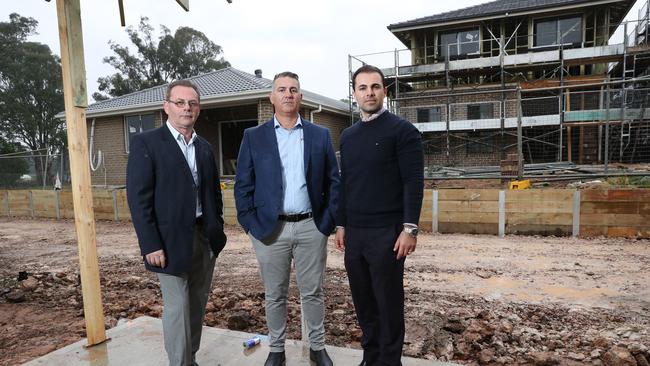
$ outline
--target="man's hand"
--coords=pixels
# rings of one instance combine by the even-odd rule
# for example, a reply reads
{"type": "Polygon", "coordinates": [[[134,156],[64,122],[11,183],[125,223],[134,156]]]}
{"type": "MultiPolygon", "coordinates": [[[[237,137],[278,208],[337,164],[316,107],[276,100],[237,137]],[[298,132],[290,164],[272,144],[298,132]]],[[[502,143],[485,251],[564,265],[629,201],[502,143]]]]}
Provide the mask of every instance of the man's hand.
{"type": "Polygon", "coordinates": [[[345,250],[345,241],[344,243],[345,229],[342,227],[338,227],[335,234],[335,241],[336,247],[339,251],[344,252],[345,250]]]}
{"type": "Polygon", "coordinates": [[[402,231],[399,236],[394,246],[394,252],[397,252],[397,261],[403,257],[405,257],[415,251],[417,242],[417,238],[410,235],[403,231],[402,231]]]}
{"type": "Polygon", "coordinates": [[[145,256],[148,263],[153,266],[158,267],[164,268],[166,265],[166,258],[163,249],[150,253],[145,256]]]}

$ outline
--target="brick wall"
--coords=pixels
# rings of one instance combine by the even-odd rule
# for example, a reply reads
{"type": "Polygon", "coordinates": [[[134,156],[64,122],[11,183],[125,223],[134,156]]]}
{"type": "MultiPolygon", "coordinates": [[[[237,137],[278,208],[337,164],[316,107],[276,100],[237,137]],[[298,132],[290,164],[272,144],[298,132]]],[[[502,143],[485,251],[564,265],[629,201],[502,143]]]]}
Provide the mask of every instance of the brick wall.
{"type": "MultiPolygon", "coordinates": [[[[91,179],[93,185],[124,185],[126,182],[126,168],[128,157],[126,149],[125,122],[124,115],[95,118],[94,142],[93,151],[96,156],[98,151],[102,151],[104,165],[95,171],[91,171],[91,179]],[[106,169],[106,174],[104,174],[104,166],[106,169]]],[[[161,126],[161,115],[160,111],[154,111],[154,116],[155,126],[161,126]]],[[[88,140],[90,143],[90,136],[93,117],[87,119],[88,140]]],[[[149,112],[144,114],[153,113],[149,112]]]]}
{"type": "MultiPolygon", "coordinates": [[[[338,151],[340,147],[340,138],[342,131],[350,125],[349,116],[337,114],[325,111],[314,114],[314,123],[320,125],[329,129],[331,135],[333,146],[335,151],[338,151]]],[[[309,118],[309,114],[307,114],[306,118],[309,118]]]]}

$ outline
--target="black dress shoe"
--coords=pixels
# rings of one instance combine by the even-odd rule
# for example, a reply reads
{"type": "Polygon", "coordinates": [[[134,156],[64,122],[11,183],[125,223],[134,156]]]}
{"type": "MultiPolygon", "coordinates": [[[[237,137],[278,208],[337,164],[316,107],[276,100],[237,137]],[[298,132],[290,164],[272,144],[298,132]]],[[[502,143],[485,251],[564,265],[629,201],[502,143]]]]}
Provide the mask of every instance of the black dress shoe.
{"type": "Polygon", "coordinates": [[[315,362],[317,366],[333,366],[333,363],[326,350],[327,349],[318,350],[320,351],[315,351],[310,348],[310,360],[315,362]]]}
{"type": "Polygon", "coordinates": [[[269,354],[265,362],[264,366],[281,366],[285,365],[286,359],[284,350],[283,352],[269,352],[269,354]]]}

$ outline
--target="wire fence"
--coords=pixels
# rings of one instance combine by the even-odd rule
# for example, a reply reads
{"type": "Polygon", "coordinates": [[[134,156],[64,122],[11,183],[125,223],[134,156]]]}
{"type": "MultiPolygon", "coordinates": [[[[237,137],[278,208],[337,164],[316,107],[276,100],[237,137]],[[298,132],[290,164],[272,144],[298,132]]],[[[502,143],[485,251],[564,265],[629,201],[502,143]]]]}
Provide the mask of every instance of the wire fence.
{"type": "Polygon", "coordinates": [[[70,185],[70,176],[67,155],[61,154],[43,154],[38,151],[27,151],[18,153],[6,154],[0,155],[0,188],[5,189],[61,189],[70,185]]]}

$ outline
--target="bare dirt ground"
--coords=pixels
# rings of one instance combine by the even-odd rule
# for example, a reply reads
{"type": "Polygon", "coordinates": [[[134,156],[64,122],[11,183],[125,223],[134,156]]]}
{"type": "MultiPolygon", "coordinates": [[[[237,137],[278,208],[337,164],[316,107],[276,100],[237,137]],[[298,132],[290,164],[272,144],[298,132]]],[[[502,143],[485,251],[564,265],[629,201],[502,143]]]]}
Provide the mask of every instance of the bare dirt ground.
{"type": "MultiPolygon", "coordinates": [[[[550,365],[647,365],[650,358],[650,241],[599,238],[581,239],[550,237],[453,235],[425,234],[419,238],[418,249],[406,262],[406,333],[405,355],[422,358],[448,360],[463,364],[550,365]]],[[[38,220],[0,218],[0,365],[17,365],[85,337],[74,226],[72,221],[38,220]]],[[[155,277],[143,269],[131,223],[97,222],[97,239],[106,327],[113,327],[122,318],[130,319],[143,315],[159,317],[162,309],[159,289],[155,277]]],[[[227,227],[229,243],[219,258],[206,318],[206,325],[266,334],[263,302],[264,296],[255,258],[248,239],[238,227],[227,227]]],[[[343,264],[343,256],[330,244],[325,288],[327,311],[327,344],[358,348],[361,333],[357,326],[343,264]]],[[[290,289],[289,338],[300,338],[299,302],[294,284],[290,289]]]]}

